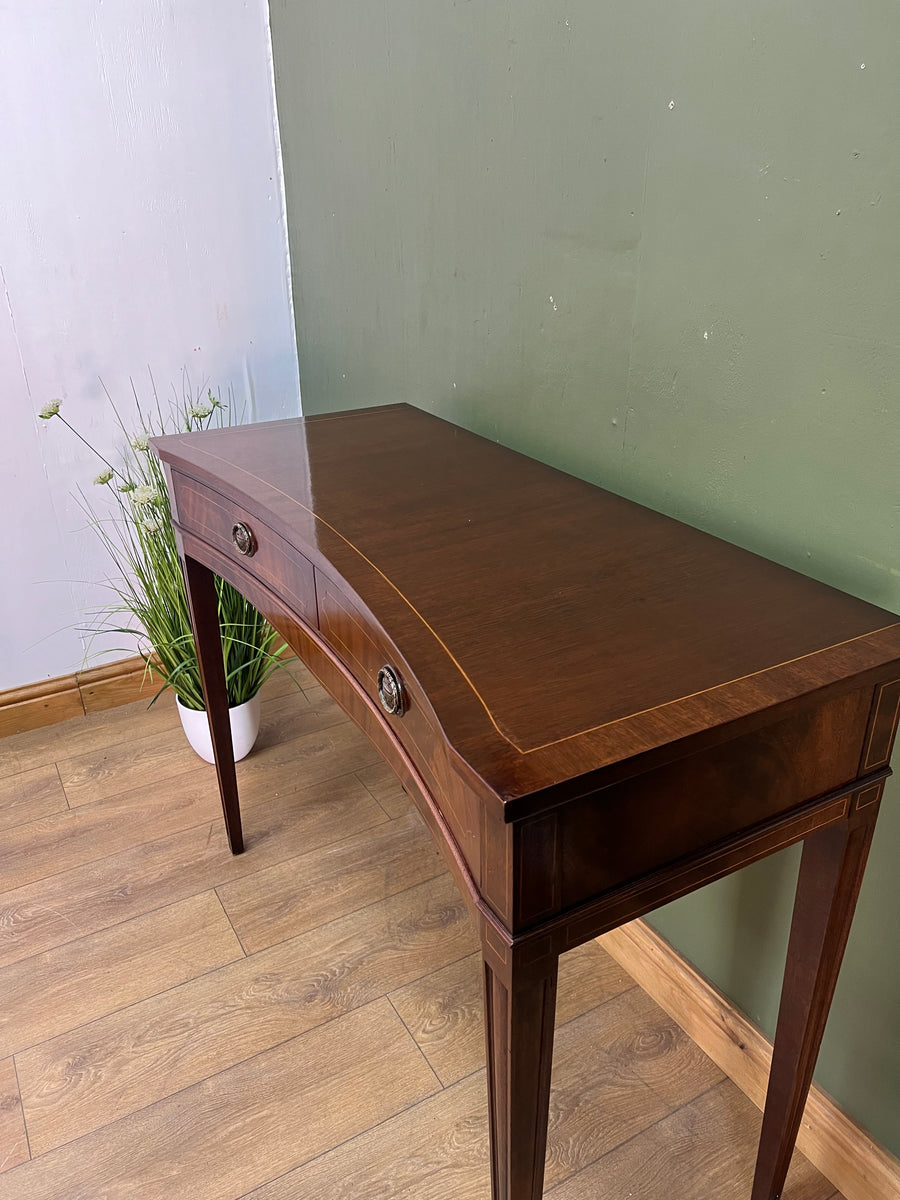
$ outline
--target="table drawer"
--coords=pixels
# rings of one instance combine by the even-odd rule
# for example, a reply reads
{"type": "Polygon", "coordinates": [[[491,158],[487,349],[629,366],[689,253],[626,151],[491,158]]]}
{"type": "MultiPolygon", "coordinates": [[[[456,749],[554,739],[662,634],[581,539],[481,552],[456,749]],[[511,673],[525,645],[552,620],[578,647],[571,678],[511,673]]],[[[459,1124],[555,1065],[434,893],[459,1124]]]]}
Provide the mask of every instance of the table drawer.
{"type": "Polygon", "coordinates": [[[190,478],[172,471],[177,523],[186,531],[200,538],[264,584],[304,622],[317,627],[317,615],[314,568],[307,559],[267,526],[231,500],[190,478]],[[243,532],[246,552],[242,553],[236,540],[243,532]]]}
{"type": "Polygon", "coordinates": [[[321,634],[354,677],[361,688],[374,702],[379,712],[430,783],[435,783],[434,757],[439,740],[433,713],[395,646],[373,622],[329,579],[317,570],[315,574],[321,634]],[[379,672],[388,667],[401,685],[403,704],[402,714],[392,714],[384,706],[379,693],[379,672]]]}

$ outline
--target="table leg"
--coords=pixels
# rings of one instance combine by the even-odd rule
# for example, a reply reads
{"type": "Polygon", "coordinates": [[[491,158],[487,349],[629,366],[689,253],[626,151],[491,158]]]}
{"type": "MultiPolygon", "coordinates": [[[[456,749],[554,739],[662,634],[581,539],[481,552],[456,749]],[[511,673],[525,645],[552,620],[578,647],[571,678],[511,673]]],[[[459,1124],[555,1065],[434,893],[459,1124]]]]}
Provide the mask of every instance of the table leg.
{"type": "Polygon", "coordinates": [[[764,1116],[751,1200],[777,1200],[782,1194],[850,928],[877,815],[882,784],[878,783],[852,797],[849,818],[811,834],[804,842],[764,1116]]]}
{"type": "Polygon", "coordinates": [[[190,612],[204,697],[210,729],[226,830],[231,851],[236,855],[243,851],[243,839],[227,697],[227,691],[214,576],[210,568],[185,555],[182,560],[188,606],[190,612]]]}
{"type": "Polygon", "coordinates": [[[542,1194],[548,1118],[558,964],[558,957],[554,955],[524,965],[510,948],[504,961],[484,941],[484,991],[492,1186],[492,1200],[540,1200],[542,1194]]]}

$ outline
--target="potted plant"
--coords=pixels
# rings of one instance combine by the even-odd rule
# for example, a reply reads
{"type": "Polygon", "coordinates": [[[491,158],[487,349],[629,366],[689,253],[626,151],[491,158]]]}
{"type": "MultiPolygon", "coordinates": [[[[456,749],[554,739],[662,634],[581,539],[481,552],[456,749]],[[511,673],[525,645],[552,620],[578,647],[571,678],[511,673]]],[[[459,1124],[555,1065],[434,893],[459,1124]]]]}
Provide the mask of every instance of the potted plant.
{"type": "MultiPolygon", "coordinates": [[[[160,434],[198,430],[227,423],[228,409],[208,389],[206,396],[186,392],[165,411],[154,391],[154,409],[146,412],[137,404],[139,427],[129,433],[110,398],[110,405],[126,440],[119,466],[110,463],[62,416],[60,400],[50,401],[38,414],[43,420],[60,419],[96,456],[103,467],[92,482],[106,491],[107,507],[104,513],[80,491],[81,506],[112,559],[115,576],[106,581],[114,597],[109,605],[95,610],[96,621],[86,629],[94,636],[112,632],[136,635],[147,674],[163,681],[151,704],[168,687],[175,692],[179,714],[190,744],[207,763],[214,761],[180,562],[177,551],[165,479],[159,460],[149,450],[149,438],[160,434]]],[[[218,578],[216,584],[235,761],[250,752],[259,730],[259,691],[266,679],[280,664],[287,645],[247,600],[228,583],[218,578]]]]}

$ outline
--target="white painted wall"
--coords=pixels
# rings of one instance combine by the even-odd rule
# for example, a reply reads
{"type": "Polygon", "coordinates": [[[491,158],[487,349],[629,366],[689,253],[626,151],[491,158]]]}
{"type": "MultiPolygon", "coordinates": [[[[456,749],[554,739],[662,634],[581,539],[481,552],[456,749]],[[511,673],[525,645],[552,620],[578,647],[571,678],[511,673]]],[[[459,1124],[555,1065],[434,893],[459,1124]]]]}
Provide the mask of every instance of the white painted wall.
{"type": "Polygon", "coordinates": [[[71,497],[75,487],[89,487],[98,466],[60,423],[39,421],[35,414],[51,398],[62,397],[66,416],[98,446],[111,447],[117,440],[99,379],[128,411],[131,376],[146,398],[149,365],[160,389],[181,388],[182,373],[234,393],[259,420],[298,413],[300,402],[266,0],[27,0],[0,0],[0,626],[0,690],[82,668],[83,640],[72,627],[92,604],[102,603],[106,562],[71,497]]]}

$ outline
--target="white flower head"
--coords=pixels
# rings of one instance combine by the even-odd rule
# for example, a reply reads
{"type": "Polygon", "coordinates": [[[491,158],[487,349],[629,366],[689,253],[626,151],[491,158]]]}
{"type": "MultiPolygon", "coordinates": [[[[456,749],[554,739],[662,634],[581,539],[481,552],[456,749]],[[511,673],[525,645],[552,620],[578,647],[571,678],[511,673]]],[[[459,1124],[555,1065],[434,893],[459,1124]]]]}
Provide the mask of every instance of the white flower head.
{"type": "Polygon", "coordinates": [[[162,531],[163,523],[159,517],[153,516],[142,517],[139,523],[142,528],[148,532],[154,533],[162,531]]]}
{"type": "Polygon", "coordinates": [[[149,433],[142,431],[134,436],[131,440],[130,444],[135,451],[144,452],[149,451],[149,433]]]}
{"type": "Polygon", "coordinates": [[[202,420],[210,416],[213,410],[212,407],[201,404],[191,406],[188,410],[188,415],[195,420],[202,420]]]}
{"type": "Polygon", "coordinates": [[[42,407],[38,414],[41,419],[48,420],[54,416],[58,415],[62,402],[58,399],[53,399],[42,407]]]}
{"type": "Polygon", "coordinates": [[[107,484],[112,480],[114,473],[112,469],[106,469],[98,474],[93,481],[94,485],[101,486],[107,484]]]}
{"type": "Polygon", "coordinates": [[[134,487],[132,494],[132,498],[135,505],[140,506],[148,506],[157,504],[160,500],[159,492],[153,487],[148,485],[134,487]]]}

